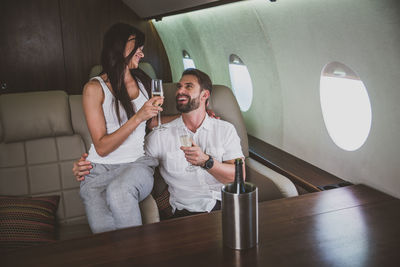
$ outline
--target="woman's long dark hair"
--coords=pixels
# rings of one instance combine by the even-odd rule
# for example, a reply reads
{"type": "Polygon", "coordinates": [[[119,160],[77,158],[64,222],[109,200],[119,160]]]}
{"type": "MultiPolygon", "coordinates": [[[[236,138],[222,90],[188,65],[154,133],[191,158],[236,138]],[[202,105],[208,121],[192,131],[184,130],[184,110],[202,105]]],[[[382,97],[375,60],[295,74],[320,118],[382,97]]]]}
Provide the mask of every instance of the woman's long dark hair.
{"type": "MultiPolygon", "coordinates": [[[[135,113],[133,105],[131,101],[124,82],[125,71],[126,67],[139,47],[143,46],[145,41],[145,36],[143,32],[130,25],[122,23],[116,23],[106,33],[103,40],[103,48],[101,54],[102,73],[105,73],[113,89],[116,100],[115,107],[117,116],[120,124],[121,124],[119,105],[120,102],[125,111],[129,120],[135,113]],[[135,36],[135,47],[127,57],[124,56],[125,48],[128,39],[131,35],[135,36]]],[[[131,74],[138,84],[138,81],[142,82],[149,96],[151,96],[150,91],[151,79],[145,72],[138,68],[130,70],[131,74]]]]}

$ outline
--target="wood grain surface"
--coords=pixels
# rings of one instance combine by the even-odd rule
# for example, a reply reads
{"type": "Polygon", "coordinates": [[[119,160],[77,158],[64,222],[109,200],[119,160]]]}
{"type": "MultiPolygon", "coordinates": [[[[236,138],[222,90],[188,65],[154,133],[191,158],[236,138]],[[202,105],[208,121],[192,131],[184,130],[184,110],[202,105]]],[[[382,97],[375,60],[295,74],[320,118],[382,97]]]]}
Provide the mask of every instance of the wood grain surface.
{"type": "Polygon", "coordinates": [[[363,185],[358,185],[309,194],[296,197],[259,203],[259,245],[251,249],[238,251],[224,247],[222,243],[221,212],[216,212],[169,220],[158,223],[100,234],[85,238],[67,241],[15,251],[6,255],[1,255],[0,266],[80,266],[93,265],[116,266],[292,266],[396,266],[400,258],[399,247],[400,230],[398,223],[400,216],[400,200],[394,198],[363,185]]]}

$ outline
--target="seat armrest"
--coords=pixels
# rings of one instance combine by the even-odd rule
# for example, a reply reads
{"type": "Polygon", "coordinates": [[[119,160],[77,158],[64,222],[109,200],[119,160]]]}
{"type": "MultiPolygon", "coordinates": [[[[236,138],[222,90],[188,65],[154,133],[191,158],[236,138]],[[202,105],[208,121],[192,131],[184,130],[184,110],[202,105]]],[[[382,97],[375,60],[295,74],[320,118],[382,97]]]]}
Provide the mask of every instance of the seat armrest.
{"type": "Polygon", "coordinates": [[[286,177],[265,166],[251,158],[246,158],[246,173],[247,181],[255,184],[259,189],[259,201],[262,201],[275,199],[296,196],[298,196],[298,193],[296,189],[294,184],[286,177]]]}
{"type": "Polygon", "coordinates": [[[148,224],[158,222],[160,221],[160,218],[158,208],[156,203],[154,199],[151,194],[149,196],[139,203],[140,211],[141,209],[142,220],[142,224],[148,224]]]}

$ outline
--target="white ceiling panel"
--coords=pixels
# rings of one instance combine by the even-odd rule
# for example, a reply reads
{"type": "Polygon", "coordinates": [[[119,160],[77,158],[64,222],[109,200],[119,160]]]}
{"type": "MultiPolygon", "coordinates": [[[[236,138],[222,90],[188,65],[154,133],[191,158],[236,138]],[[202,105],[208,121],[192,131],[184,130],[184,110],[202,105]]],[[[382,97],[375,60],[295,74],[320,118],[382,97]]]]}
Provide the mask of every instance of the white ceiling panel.
{"type": "Polygon", "coordinates": [[[215,2],[219,2],[219,0],[122,0],[125,4],[131,8],[136,14],[142,18],[156,17],[156,16],[186,9],[215,2]]]}

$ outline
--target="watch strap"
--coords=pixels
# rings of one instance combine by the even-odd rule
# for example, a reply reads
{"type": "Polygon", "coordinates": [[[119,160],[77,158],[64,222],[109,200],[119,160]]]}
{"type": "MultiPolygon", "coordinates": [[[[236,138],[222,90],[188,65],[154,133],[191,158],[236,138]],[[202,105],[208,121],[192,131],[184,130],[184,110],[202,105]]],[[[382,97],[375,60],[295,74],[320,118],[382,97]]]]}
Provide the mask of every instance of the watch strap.
{"type": "Polygon", "coordinates": [[[202,167],[202,168],[207,170],[212,168],[214,164],[213,158],[209,155],[208,155],[209,157],[207,161],[206,161],[202,167]]]}

